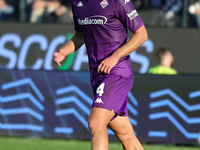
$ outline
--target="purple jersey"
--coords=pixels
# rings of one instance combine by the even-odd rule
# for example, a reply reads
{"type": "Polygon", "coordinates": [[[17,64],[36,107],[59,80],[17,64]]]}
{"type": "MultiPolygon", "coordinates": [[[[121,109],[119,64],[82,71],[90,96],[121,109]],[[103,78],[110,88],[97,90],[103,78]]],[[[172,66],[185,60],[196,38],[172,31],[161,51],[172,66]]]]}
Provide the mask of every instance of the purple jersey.
{"type": "MultiPolygon", "coordinates": [[[[143,22],[132,4],[131,0],[72,0],[72,8],[74,17],[74,21],[75,31],[82,32],[86,46],[89,60],[89,64],[91,77],[91,81],[92,85],[96,82],[97,77],[102,75],[97,73],[97,68],[101,61],[112,54],[113,52],[121,46],[126,43],[127,39],[127,28],[134,32],[142,26],[143,22]]],[[[115,74],[120,75],[124,77],[129,77],[132,73],[131,61],[129,56],[124,56],[126,57],[121,58],[115,67],[111,70],[110,74],[115,74]]]]}

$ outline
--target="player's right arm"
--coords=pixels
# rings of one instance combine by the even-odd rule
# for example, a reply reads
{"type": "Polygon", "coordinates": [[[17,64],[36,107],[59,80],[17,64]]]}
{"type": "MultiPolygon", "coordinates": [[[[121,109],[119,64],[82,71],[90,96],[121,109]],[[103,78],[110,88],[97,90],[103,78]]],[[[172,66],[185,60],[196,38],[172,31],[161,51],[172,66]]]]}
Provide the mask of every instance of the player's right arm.
{"type": "Polygon", "coordinates": [[[54,53],[54,61],[58,66],[62,66],[61,65],[60,63],[65,59],[65,57],[72,53],[78,49],[83,45],[84,41],[83,36],[81,32],[76,31],[74,35],[69,42],[65,45],[58,51],[54,53]]]}

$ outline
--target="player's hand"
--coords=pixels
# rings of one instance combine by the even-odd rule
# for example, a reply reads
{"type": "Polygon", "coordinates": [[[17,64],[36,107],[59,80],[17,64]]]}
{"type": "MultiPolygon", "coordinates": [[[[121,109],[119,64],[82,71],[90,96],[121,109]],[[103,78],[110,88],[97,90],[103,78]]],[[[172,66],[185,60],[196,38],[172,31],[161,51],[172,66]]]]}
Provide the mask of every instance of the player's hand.
{"type": "Polygon", "coordinates": [[[111,69],[116,65],[119,60],[118,58],[113,55],[111,55],[111,56],[105,59],[99,64],[98,69],[98,73],[110,74],[111,69]]]}
{"type": "Polygon", "coordinates": [[[58,51],[54,53],[54,61],[58,66],[62,66],[61,65],[60,63],[65,59],[65,55],[60,51],[58,51]]]}

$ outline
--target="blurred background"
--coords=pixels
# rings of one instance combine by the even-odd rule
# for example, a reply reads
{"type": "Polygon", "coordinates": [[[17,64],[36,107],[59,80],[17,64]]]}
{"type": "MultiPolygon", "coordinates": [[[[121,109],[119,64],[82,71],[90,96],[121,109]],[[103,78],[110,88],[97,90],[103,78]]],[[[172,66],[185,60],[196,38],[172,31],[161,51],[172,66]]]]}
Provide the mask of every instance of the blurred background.
{"type": "MultiPolygon", "coordinates": [[[[70,0],[0,0],[0,136],[40,137],[49,138],[77,139],[86,140],[90,139],[90,134],[87,125],[87,118],[89,114],[93,97],[90,82],[88,68],[88,60],[85,45],[64,60],[61,67],[57,67],[53,61],[53,53],[71,38],[74,32],[73,19],[70,0]]],[[[137,50],[130,55],[135,76],[135,82],[132,90],[129,94],[129,98],[128,109],[131,122],[139,139],[144,143],[165,143],[197,146],[200,141],[200,33],[200,0],[132,0],[134,5],[144,22],[150,38],[137,50]],[[164,53],[167,51],[170,56],[164,53]]],[[[112,141],[117,141],[112,131],[108,129],[109,136],[112,141]]],[[[129,37],[134,33],[128,32],[129,37]]]]}
{"type": "MultiPolygon", "coordinates": [[[[200,27],[199,17],[200,13],[199,6],[199,0],[189,0],[191,1],[185,0],[133,0],[135,8],[139,11],[141,16],[142,16],[146,26],[151,27],[158,27],[181,28],[196,28],[200,27]]],[[[71,2],[68,0],[0,0],[0,20],[3,22],[8,22],[8,21],[12,22],[33,23],[72,23],[71,2]]]]}

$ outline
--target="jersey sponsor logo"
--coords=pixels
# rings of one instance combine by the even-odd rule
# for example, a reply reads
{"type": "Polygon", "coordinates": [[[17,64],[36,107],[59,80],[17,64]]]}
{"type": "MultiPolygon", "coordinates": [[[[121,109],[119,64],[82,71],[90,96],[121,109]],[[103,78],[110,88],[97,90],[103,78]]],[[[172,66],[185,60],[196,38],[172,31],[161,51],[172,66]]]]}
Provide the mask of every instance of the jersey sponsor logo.
{"type": "Polygon", "coordinates": [[[80,0],[79,3],[75,6],[78,7],[83,7],[83,4],[80,0]]]}
{"type": "Polygon", "coordinates": [[[97,25],[101,25],[106,24],[107,20],[108,19],[104,16],[98,15],[93,16],[87,17],[84,19],[83,20],[79,18],[78,20],[77,18],[77,20],[80,26],[81,25],[94,25],[92,24],[97,25]]]}
{"type": "Polygon", "coordinates": [[[103,0],[100,4],[102,8],[105,8],[108,4],[107,0],[103,0]]]}
{"type": "Polygon", "coordinates": [[[129,0],[125,0],[125,4],[129,3],[131,1],[129,0]]]}
{"type": "Polygon", "coordinates": [[[97,98],[94,103],[98,103],[101,104],[99,103],[104,104],[103,100],[101,98],[97,98]]]}
{"type": "Polygon", "coordinates": [[[130,13],[126,15],[131,19],[129,20],[131,20],[135,19],[138,15],[137,11],[135,10],[134,10],[130,13]]]}

